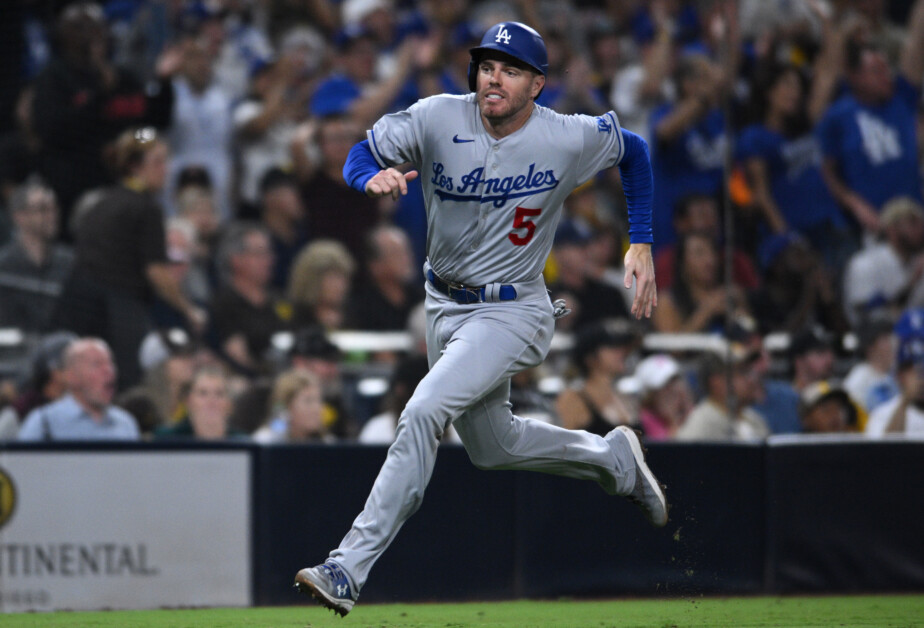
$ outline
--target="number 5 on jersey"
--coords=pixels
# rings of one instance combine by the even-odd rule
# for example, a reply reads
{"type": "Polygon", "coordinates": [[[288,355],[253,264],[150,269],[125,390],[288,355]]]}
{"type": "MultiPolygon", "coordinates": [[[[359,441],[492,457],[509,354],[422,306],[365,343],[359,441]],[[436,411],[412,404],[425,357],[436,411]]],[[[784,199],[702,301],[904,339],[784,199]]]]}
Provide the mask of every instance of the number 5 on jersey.
{"type": "Polygon", "coordinates": [[[541,208],[533,209],[521,207],[517,206],[513,223],[513,230],[508,235],[509,240],[516,246],[522,246],[527,244],[533,237],[536,228],[536,224],[527,218],[539,216],[542,210],[541,208]],[[521,235],[513,231],[526,229],[525,235],[521,235]]]}

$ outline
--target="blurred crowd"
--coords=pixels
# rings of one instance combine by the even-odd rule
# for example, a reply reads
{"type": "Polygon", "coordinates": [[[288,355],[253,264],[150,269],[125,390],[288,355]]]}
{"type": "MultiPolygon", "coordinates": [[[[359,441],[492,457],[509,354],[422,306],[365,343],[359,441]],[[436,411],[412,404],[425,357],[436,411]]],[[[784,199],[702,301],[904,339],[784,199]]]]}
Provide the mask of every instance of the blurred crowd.
{"type": "Polygon", "coordinates": [[[537,27],[549,49],[549,75],[538,103],[564,113],[599,115],[615,110],[622,126],[647,139],[654,172],[653,245],[660,302],[650,322],[629,320],[632,291],[623,287],[622,257],[629,239],[618,169],[607,170],[569,196],[545,272],[552,299],[564,298],[573,312],[557,323],[570,345],[511,381],[515,414],[603,434],[622,423],[638,427],[649,440],[749,440],[794,433],[924,434],[924,0],[112,0],[106,1],[20,0],[0,6],[0,329],[16,332],[0,351],[0,440],[139,439],[240,439],[261,442],[390,442],[401,410],[424,373],[422,287],[427,221],[419,179],[401,199],[369,199],[349,188],[341,175],[349,151],[379,117],[437,93],[468,94],[469,50],[492,23],[514,19],[537,27]],[[345,331],[404,332],[409,344],[346,352],[335,340],[345,331]],[[680,333],[698,340],[661,351],[649,338],[680,333]],[[2,359],[18,345],[27,359],[2,359]],[[703,337],[720,341],[705,351],[703,337]]]}

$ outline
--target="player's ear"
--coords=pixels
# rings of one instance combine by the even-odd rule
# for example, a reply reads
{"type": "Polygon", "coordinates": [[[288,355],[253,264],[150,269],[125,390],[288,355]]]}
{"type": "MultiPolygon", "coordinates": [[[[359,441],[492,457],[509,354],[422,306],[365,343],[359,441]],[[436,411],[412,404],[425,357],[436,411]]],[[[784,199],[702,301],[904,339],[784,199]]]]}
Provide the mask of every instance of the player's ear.
{"type": "Polygon", "coordinates": [[[545,84],[545,78],[542,74],[534,73],[534,78],[532,86],[531,96],[534,101],[537,97],[542,90],[545,84]]]}

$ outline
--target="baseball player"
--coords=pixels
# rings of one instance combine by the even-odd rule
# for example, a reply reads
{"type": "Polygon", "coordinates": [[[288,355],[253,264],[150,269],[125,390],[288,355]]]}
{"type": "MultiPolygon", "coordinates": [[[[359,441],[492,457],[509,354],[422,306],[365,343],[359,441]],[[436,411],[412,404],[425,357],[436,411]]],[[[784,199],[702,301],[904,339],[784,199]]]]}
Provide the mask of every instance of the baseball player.
{"type": "Polygon", "coordinates": [[[636,432],[622,425],[603,437],[513,416],[508,401],[511,375],[541,363],[550,348],[555,318],[568,313],[563,302],[551,303],[541,275],[566,196],[603,169],[619,164],[628,205],[631,243],[625,259],[627,289],[637,282],[632,315],[649,317],[657,301],[651,248],[651,169],[647,146],[641,137],[621,129],[613,112],[600,116],[562,115],[534,103],[543,88],[548,65],[544,40],[534,29],[514,21],[493,25],[472,52],[468,84],[473,93],[425,98],[404,111],[383,116],[351,152],[343,174],[349,185],[371,197],[406,194],[408,181],[420,176],[427,205],[428,232],[425,274],[428,356],[431,369],[418,386],[401,415],[394,441],[363,509],[340,544],[323,564],[298,571],[294,585],[343,617],[352,609],[374,563],[389,545],[406,519],[418,509],[434,466],[439,438],[452,423],[474,464],[480,469],[525,469],[596,481],[607,493],[624,495],[639,506],[653,525],[664,526],[668,519],[664,491],[648,467],[636,432]],[[416,169],[403,173],[395,167],[406,162],[416,169]]]}

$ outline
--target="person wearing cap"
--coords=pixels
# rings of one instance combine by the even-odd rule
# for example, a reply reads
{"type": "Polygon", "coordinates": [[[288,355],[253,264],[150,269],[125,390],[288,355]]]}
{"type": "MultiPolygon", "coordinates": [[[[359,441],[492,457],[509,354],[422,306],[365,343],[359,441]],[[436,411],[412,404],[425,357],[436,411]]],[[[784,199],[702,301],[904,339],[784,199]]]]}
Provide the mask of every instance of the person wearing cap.
{"type": "Polygon", "coordinates": [[[315,326],[301,328],[296,334],[295,341],[290,352],[290,365],[292,369],[305,371],[311,373],[318,378],[321,384],[323,400],[322,418],[325,425],[330,433],[340,439],[354,438],[359,430],[355,419],[346,407],[343,397],[343,380],[340,366],[341,354],[339,347],[330,340],[323,328],[315,326]]]}
{"type": "Polygon", "coordinates": [[[638,423],[630,400],[617,391],[616,382],[627,373],[627,360],[637,348],[640,339],[638,333],[627,319],[608,319],[599,321],[581,328],[577,333],[572,359],[580,377],[576,384],[563,390],[558,397],[555,406],[564,428],[579,429],[603,436],[619,425],[632,425],[638,423]]]}
{"type": "Polygon", "coordinates": [[[809,385],[816,382],[830,379],[834,375],[835,357],[835,340],[833,335],[827,330],[819,325],[809,325],[792,336],[789,347],[789,355],[793,373],[792,380],[792,385],[800,394],[809,385]]]}
{"type": "MultiPolygon", "coordinates": [[[[232,115],[232,98],[217,81],[214,71],[217,60],[205,37],[189,38],[183,42],[181,71],[173,82],[175,96],[172,119],[167,131],[170,145],[173,152],[168,171],[166,201],[172,202],[178,173],[187,166],[198,165],[206,168],[212,181],[216,203],[222,220],[227,221],[235,215],[232,205],[233,179],[234,172],[233,155],[234,126],[232,115]]],[[[175,208],[169,205],[171,215],[175,208]]]]}
{"type": "Polygon", "coordinates": [[[844,312],[855,328],[862,318],[877,314],[894,316],[904,308],[914,287],[924,276],[924,207],[920,202],[908,197],[900,197],[891,200],[884,205],[878,218],[884,238],[882,243],[861,250],[850,259],[844,276],[843,287],[844,312]]]}
{"type": "Polygon", "coordinates": [[[808,240],[801,233],[791,232],[770,235],[764,239],[757,251],[764,279],[763,284],[748,294],[750,307],[763,333],[778,332],[794,333],[814,320],[831,329],[840,332],[848,331],[848,323],[844,315],[842,303],[832,275],[808,240]]]}
{"type": "Polygon", "coordinates": [[[770,435],[770,431],[762,417],[749,406],[758,399],[760,388],[760,370],[758,356],[752,352],[733,352],[730,363],[722,356],[712,353],[703,354],[699,369],[699,382],[706,395],[693,409],[686,421],[677,431],[677,439],[684,441],[746,441],[763,439],[770,435]],[[731,369],[731,390],[727,386],[727,369],[731,369]]]}
{"type": "Polygon", "coordinates": [[[233,108],[233,120],[240,160],[239,195],[254,218],[260,201],[261,183],[266,173],[274,168],[284,168],[291,162],[290,147],[291,139],[303,114],[307,99],[307,92],[299,87],[298,67],[292,57],[285,57],[278,60],[272,57],[262,57],[250,61],[250,94],[233,108]]]}
{"type": "Polygon", "coordinates": [[[572,314],[561,321],[565,326],[575,329],[609,318],[629,318],[629,309],[620,289],[593,277],[589,273],[589,247],[594,233],[583,220],[563,218],[556,230],[553,243],[552,256],[554,260],[555,279],[550,283],[549,288],[553,299],[564,298],[572,309],[572,314]]]}
{"type": "Polygon", "coordinates": [[[306,212],[298,182],[293,174],[279,168],[272,168],[265,173],[260,183],[260,217],[262,222],[268,229],[275,258],[272,285],[276,290],[285,290],[294,261],[308,240],[306,212]]]}
{"type": "Polygon", "coordinates": [[[897,377],[901,391],[899,395],[874,409],[870,415],[865,432],[872,436],[881,436],[889,434],[924,435],[924,339],[920,336],[908,336],[900,342],[897,353],[897,377]]]}
{"type": "Polygon", "coordinates": [[[681,366],[674,358],[665,354],[654,354],[643,359],[637,366],[633,377],[637,385],[640,402],[639,421],[646,439],[656,441],[673,439],[677,431],[687,419],[694,406],[694,398],[681,366]]]}
{"type": "Polygon", "coordinates": [[[840,385],[827,381],[820,381],[809,386],[802,392],[802,402],[800,410],[802,428],[802,432],[806,434],[862,432],[865,423],[866,415],[851,397],[840,385]]]}

